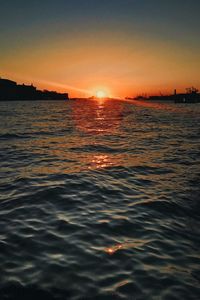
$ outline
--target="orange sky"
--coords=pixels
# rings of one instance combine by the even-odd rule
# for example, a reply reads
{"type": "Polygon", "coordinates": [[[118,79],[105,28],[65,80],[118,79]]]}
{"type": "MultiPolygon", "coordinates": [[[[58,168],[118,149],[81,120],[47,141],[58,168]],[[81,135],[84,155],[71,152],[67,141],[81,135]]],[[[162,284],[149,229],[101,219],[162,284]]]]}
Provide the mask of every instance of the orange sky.
{"type": "MultiPolygon", "coordinates": [[[[191,26],[192,35],[185,28],[181,28],[179,23],[170,24],[177,21],[177,16],[172,15],[167,24],[164,17],[167,12],[163,12],[162,18],[156,23],[152,23],[153,13],[149,16],[147,12],[140,11],[146,14],[146,20],[141,26],[140,19],[133,19],[131,15],[120,15],[120,7],[116,8],[111,16],[112,22],[108,19],[108,15],[102,15],[102,24],[100,19],[98,23],[93,15],[97,8],[88,6],[87,10],[88,18],[83,20],[83,16],[77,16],[74,11],[74,20],[68,24],[61,18],[56,24],[54,19],[56,13],[52,11],[48,19],[40,20],[30,23],[30,18],[23,22],[27,27],[20,28],[19,23],[17,29],[6,27],[7,34],[3,35],[5,42],[1,51],[1,65],[0,76],[9,78],[21,83],[32,83],[39,88],[68,92],[71,97],[93,96],[97,90],[103,90],[109,97],[120,97],[133,96],[143,93],[151,94],[158,93],[171,93],[175,88],[179,91],[183,91],[187,87],[192,85],[200,88],[199,79],[200,62],[199,55],[200,46],[196,39],[195,32],[191,26]],[[179,33],[179,39],[173,35],[173,31],[179,33]],[[103,25],[107,21],[107,26],[103,25]],[[116,20],[120,19],[121,23],[116,20]]],[[[134,8],[132,3],[122,8],[127,13],[134,8]]],[[[106,6],[101,5],[98,9],[103,13],[106,6]]],[[[122,0],[116,0],[119,5],[122,0]]],[[[140,9],[139,5],[135,10],[140,9]]],[[[187,22],[189,27],[191,22],[187,22]]]]}

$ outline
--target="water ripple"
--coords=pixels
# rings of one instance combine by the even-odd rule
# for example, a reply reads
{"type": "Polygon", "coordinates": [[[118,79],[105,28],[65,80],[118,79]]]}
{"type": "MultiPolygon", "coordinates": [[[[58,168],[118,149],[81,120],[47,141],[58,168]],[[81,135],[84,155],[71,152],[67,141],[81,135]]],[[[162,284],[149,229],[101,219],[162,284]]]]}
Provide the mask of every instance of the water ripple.
{"type": "Polygon", "coordinates": [[[199,210],[199,154],[199,131],[198,126],[200,118],[199,107],[167,105],[162,104],[150,105],[129,102],[113,101],[102,103],[92,101],[80,102],[41,102],[25,104],[20,102],[15,102],[11,110],[8,103],[0,103],[3,121],[0,128],[0,156],[1,164],[0,185],[0,252],[1,270],[0,299],[35,299],[39,297],[46,299],[138,299],[187,299],[199,299],[200,291],[199,285],[200,277],[199,269],[200,259],[199,251],[200,241],[198,229],[200,225],[199,210]]]}

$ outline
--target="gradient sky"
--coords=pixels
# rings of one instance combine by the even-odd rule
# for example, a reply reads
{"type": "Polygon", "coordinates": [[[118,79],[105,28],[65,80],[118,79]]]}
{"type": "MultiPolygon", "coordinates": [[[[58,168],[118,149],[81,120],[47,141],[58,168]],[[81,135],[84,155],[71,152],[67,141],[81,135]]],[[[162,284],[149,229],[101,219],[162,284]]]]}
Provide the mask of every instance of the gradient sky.
{"type": "Polygon", "coordinates": [[[68,91],[71,96],[86,96],[94,94],[98,90],[103,90],[111,96],[119,97],[136,95],[142,93],[164,93],[171,92],[175,87],[179,91],[184,91],[184,88],[193,85],[200,89],[200,0],[194,0],[61,0],[0,0],[0,77],[13,79],[19,82],[32,83],[41,89],[46,88],[61,91],[68,91]]]}

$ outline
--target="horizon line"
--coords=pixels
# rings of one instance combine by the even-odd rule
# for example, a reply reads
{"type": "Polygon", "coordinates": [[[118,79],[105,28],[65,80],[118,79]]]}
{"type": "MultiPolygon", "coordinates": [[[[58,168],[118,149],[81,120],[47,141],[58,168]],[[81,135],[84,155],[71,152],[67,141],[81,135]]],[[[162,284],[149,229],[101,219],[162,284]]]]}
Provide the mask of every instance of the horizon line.
{"type": "MultiPolygon", "coordinates": [[[[58,87],[71,90],[90,95],[91,96],[86,97],[82,97],[72,96],[71,98],[86,98],[96,97],[90,89],[90,91],[86,89],[80,88],[75,87],[68,84],[66,84],[50,81],[42,79],[38,79],[32,78],[33,79],[28,78],[26,79],[23,77],[21,77],[21,80],[19,79],[21,81],[29,81],[30,83],[31,84],[25,83],[23,82],[22,85],[36,85],[35,87],[38,88],[37,85],[37,82],[40,86],[40,82],[42,84],[46,84],[51,86],[58,87]],[[33,84],[34,80],[36,82],[33,84]]],[[[121,99],[124,98],[142,97],[146,98],[152,96],[167,96],[171,94],[166,94],[166,92],[161,92],[159,89],[159,92],[152,93],[144,92],[138,92],[132,94],[132,96],[123,95],[122,97],[120,96],[114,96],[114,95],[106,97],[105,98],[121,99]],[[135,94],[135,96],[133,96],[133,94],[135,94]]],[[[21,85],[21,82],[20,84],[16,81],[15,80],[17,79],[11,79],[0,76],[0,80],[5,80],[14,81],[17,85],[21,85]]],[[[187,90],[189,88],[194,88],[194,86],[189,86],[191,87],[187,87],[183,90],[187,90]]],[[[172,88],[172,90],[177,92],[178,89],[176,88],[172,88]]],[[[63,93],[68,93],[69,95],[69,91],[67,90],[63,93]]],[[[47,88],[43,88],[42,91],[45,91],[46,89],[47,88]]],[[[199,92],[199,88],[197,88],[197,92],[199,92]]],[[[55,91],[53,91],[59,93],[61,92],[55,91]]],[[[182,92],[179,92],[179,94],[182,94],[182,92]]]]}

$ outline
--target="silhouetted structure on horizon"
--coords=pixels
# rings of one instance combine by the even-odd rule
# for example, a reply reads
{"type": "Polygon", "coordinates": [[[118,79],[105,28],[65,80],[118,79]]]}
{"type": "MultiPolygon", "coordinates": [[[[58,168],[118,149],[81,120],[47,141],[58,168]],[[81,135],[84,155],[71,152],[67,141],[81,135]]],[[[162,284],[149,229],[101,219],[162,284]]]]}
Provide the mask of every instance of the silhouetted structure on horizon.
{"type": "Polygon", "coordinates": [[[175,88],[174,93],[175,94],[169,95],[151,96],[147,99],[152,100],[160,100],[169,101],[173,101],[176,103],[199,103],[200,101],[200,94],[198,93],[198,89],[197,89],[193,87],[189,87],[191,88],[186,88],[186,93],[182,93],[178,94],[175,88]]]}
{"type": "Polygon", "coordinates": [[[24,100],[22,101],[29,100],[67,100],[68,98],[68,93],[57,93],[56,91],[52,91],[44,90],[45,91],[38,90],[32,85],[23,85],[25,84],[20,85],[15,82],[8,79],[4,79],[0,78],[0,101],[5,101],[24,100]]]}
{"type": "Polygon", "coordinates": [[[176,103],[200,103],[200,94],[198,90],[194,87],[189,87],[191,88],[186,88],[186,93],[177,93],[177,91],[175,88],[174,93],[175,94],[167,95],[161,95],[163,94],[157,95],[152,95],[148,97],[144,94],[136,96],[135,98],[127,97],[124,99],[139,100],[150,100],[169,101],[173,101],[176,103]]]}

